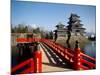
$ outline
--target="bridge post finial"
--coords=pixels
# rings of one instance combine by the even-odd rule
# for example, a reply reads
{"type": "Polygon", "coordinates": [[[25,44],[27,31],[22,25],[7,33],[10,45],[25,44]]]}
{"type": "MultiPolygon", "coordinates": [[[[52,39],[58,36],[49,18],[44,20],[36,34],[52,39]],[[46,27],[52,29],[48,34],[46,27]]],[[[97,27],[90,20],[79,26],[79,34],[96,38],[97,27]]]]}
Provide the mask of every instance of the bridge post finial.
{"type": "Polygon", "coordinates": [[[75,48],[79,48],[79,43],[77,39],[75,43],[75,48]]]}
{"type": "Polygon", "coordinates": [[[81,69],[80,65],[81,67],[81,51],[79,47],[79,43],[77,39],[75,45],[75,47],[74,52],[75,50],[74,54],[74,58],[73,56],[74,63],[73,63],[75,71],[76,70],[80,70],[81,69]]]}

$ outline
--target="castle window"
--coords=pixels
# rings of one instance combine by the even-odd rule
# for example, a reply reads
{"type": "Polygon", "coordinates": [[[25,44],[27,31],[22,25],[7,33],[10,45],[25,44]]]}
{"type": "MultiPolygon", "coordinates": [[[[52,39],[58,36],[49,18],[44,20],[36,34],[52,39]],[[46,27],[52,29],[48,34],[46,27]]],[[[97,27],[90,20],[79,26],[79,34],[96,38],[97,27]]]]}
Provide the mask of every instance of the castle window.
{"type": "Polygon", "coordinates": [[[80,32],[80,30],[76,30],[76,32],[80,32]]]}
{"type": "Polygon", "coordinates": [[[79,27],[77,24],[75,27],[79,27]]]}

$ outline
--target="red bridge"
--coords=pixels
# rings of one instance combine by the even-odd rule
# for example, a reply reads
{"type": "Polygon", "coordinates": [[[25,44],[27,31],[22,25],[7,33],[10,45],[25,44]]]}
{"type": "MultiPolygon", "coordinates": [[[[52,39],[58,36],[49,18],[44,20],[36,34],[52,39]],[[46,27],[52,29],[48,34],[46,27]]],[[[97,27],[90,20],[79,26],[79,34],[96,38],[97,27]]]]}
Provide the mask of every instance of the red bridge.
{"type": "MultiPolygon", "coordinates": [[[[16,65],[12,67],[12,71],[11,69],[12,74],[17,73],[22,73],[20,74],[26,73],[24,74],[31,73],[38,73],[45,72],[42,70],[47,69],[51,69],[48,67],[49,68],[45,68],[47,67],[42,65],[47,63],[43,62],[46,61],[46,57],[45,57],[46,55],[49,61],[50,59],[51,63],[54,63],[52,59],[51,58],[52,55],[54,59],[58,65],[56,65],[57,66],[59,66],[69,70],[86,70],[95,69],[96,67],[95,62],[96,64],[96,60],[93,58],[81,52],[81,50],[78,46],[78,42],[76,40],[76,44],[74,50],[72,50],[68,48],[66,48],[55,42],[51,40],[47,39],[31,38],[19,38],[16,40],[18,43],[18,45],[17,46],[19,50],[19,53],[21,53],[22,48],[24,52],[23,56],[21,56],[21,58],[20,62],[16,65]],[[24,57],[28,57],[26,58],[24,60],[24,57]],[[61,61],[58,60],[59,57],[61,61]],[[29,52],[30,50],[30,54],[29,52]],[[50,55],[51,53],[51,57],[50,55]]],[[[55,66],[55,65],[49,65],[51,66],[55,66]]],[[[19,60],[20,58],[20,57],[18,58],[19,60]]]]}

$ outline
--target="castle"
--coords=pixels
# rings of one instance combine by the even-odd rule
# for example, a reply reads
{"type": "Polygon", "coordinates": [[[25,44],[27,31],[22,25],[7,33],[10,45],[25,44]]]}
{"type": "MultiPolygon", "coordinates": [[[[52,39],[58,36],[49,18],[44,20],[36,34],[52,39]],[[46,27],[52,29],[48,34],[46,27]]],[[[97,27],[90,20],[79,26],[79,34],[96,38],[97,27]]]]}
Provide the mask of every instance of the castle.
{"type": "Polygon", "coordinates": [[[63,37],[67,37],[67,32],[70,31],[71,33],[71,35],[75,35],[75,36],[79,35],[84,36],[85,31],[85,27],[84,29],[83,24],[79,23],[82,21],[79,19],[81,17],[76,14],[71,13],[70,18],[69,16],[68,20],[69,18],[68,25],[66,26],[61,23],[58,23],[56,26],[57,29],[53,31],[58,34],[57,35],[58,38],[63,37]]]}

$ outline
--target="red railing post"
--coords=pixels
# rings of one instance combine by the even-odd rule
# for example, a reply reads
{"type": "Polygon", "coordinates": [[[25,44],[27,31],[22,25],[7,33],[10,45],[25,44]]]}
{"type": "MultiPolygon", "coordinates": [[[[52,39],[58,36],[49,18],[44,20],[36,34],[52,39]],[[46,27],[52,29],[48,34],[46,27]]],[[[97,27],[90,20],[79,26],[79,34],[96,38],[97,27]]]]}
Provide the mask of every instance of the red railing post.
{"type": "MultiPolygon", "coordinates": [[[[35,62],[34,66],[35,70],[34,68],[36,74],[37,73],[41,73],[42,71],[42,53],[37,47],[37,49],[33,54],[34,64],[35,62]]],[[[37,46],[38,48],[38,45],[37,46]]]]}
{"type": "Polygon", "coordinates": [[[79,44],[77,40],[75,46],[74,52],[75,50],[73,60],[74,60],[73,65],[74,65],[74,69],[77,70],[81,70],[81,51],[79,47],[78,46],[79,44]]]}
{"type": "Polygon", "coordinates": [[[31,73],[34,73],[34,60],[31,60],[31,73]]]}
{"type": "Polygon", "coordinates": [[[35,67],[35,73],[41,73],[42,71],[42,52],[39,50],[38,49],[35,53],[35,59],[34,57],[35,67]]]}

